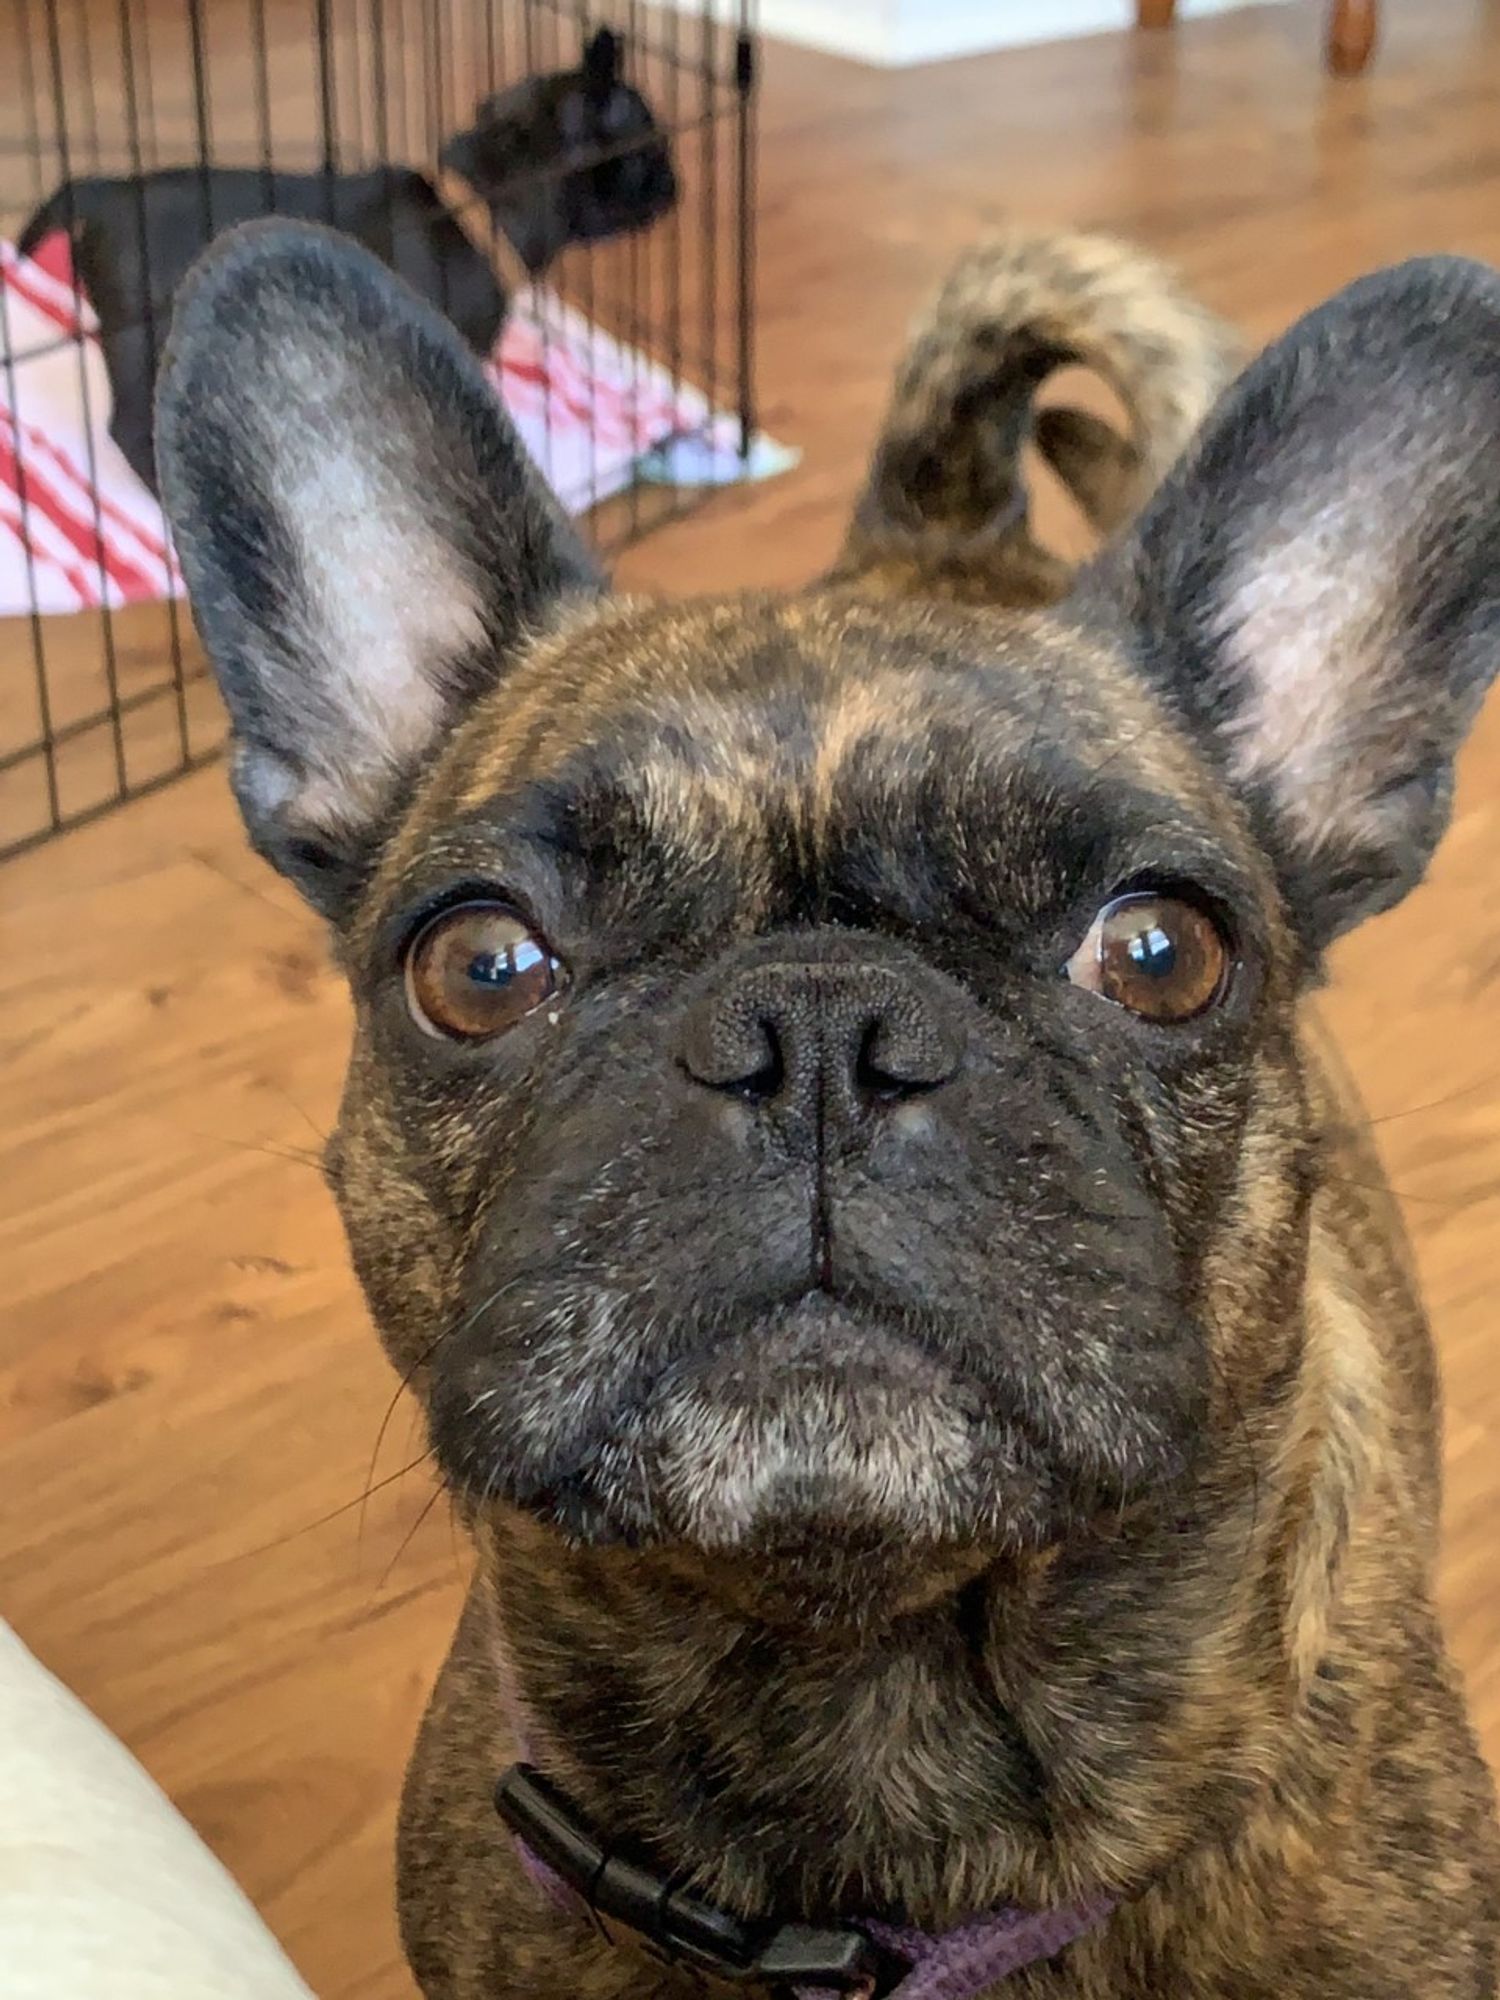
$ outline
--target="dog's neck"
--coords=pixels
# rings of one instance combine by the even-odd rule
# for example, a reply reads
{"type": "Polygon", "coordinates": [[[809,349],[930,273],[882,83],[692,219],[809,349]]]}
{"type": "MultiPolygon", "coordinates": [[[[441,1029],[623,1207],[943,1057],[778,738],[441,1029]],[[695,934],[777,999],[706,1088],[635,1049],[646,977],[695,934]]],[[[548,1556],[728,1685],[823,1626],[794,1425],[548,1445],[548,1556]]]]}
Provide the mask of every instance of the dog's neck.
{"type": "Polygon", "coordinates": [[[506,298],[511,301],[529,288],[535,280],[522,253],[511,240],[503,215],[451,168],[441,166],[437,171],[439,192],[447,209],[474,249],[488,263],[498,279],[506,298]]]}
{"type": "Polygon", "coordinates": [[[565,1548],[529,1522],[506,1518],[482,1534],[498,1697],[511,1676],[527,1750],[597,1825],[740,1914],[843,1918],[893,1912],[932,1930],[1008,1902],[1047,1908],[1106,1890],[1132,1894],[1202,1832],[1205,1773],[1224,1792],[1252,1784],[1285,1717],[1286,1693],[1256,1564],[1243,1558],[1257,1527],[1235,1503],[1216,1518],[1121,1524],[1089,1544],[1028,1564],[997,1563],[952,1594],[883,1625],[798,1632],[757,1622],[658,1559],[565,1548]],[[1207,1684],[1201,1657],[1206,1630],[1218,1645],[1265,1657],[1258,1678],[1207,1684]],[[1204,1561],[1183,1568],[1183,1530],[1200,1534],[1204,1561]]]}

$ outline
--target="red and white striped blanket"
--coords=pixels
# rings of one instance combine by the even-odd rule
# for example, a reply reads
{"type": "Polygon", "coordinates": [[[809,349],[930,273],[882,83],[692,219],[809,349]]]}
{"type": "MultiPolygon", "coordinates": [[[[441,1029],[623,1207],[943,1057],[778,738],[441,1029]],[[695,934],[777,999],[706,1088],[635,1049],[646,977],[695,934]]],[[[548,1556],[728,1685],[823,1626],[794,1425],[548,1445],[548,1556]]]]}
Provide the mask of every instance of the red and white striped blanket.
{"type": "MultiPolygon", "coordinates": [[[[21,259],[10,243],[0,243],[0,616],[63,612],[153,600],[183,592],[161,512],[107,434],[110,394],[92,310],[74,290],[67,237],[59,233],[40,244],[35,260],[21,259]]],[[[695,483],[719,483],[742,475],[737,424],[646,356],[615,341],[547,292],[531,292],[517,299],[488,368],[535,459],[571,512],[581,512],[625,487],[641,461],[688,440],[673,475],[695,483]]]]}

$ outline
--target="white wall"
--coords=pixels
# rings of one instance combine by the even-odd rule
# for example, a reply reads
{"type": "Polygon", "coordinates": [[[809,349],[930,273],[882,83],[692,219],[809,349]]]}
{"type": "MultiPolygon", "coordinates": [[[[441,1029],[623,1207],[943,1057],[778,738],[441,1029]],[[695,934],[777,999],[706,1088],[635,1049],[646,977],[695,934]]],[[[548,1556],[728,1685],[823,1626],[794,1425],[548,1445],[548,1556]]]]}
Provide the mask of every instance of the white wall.
{"type": "MultiPolygon", "coordinates": [[[[767,34],[875,63],[904,64],[1127,27],[1135,22],[1134,0],[759,0],[759,26],[767,34]]],[[[1179,18],[1224,11],[1252,0],[1177,0],[1179,18]]]]}

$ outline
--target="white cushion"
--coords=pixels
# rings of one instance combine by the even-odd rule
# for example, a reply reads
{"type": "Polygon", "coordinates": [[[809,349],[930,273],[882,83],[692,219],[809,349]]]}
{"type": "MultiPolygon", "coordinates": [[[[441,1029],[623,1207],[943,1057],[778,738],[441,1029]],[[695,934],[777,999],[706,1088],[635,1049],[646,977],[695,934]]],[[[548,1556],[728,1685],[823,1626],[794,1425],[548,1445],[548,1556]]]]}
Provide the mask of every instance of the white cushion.
{"type": "Polygon", "coordinates": [[[6,2000],[313,2000],[309,1992],[242,1892],[126,1749],[0,1624],[0,1991],[6,2000]]]}

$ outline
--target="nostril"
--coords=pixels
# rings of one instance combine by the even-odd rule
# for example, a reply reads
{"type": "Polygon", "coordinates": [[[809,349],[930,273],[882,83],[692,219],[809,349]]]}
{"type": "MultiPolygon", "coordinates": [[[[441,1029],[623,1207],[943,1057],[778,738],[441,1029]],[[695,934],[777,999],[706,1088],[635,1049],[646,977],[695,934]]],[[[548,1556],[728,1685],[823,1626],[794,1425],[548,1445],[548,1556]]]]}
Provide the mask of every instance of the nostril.
{"type": "Polygon", "coordinates": [[[767,1104],[783,1090],[786,1080],[786,1063],[780,1035],[775,1020],[744,1007],[714,1010],[694,1021],[681,1049],[681,1064],[686,1073],[703,1087],[756,1104],[767,1104]]]}
{"type": "Polygon", "coordinates": [[[935,1091],[951,1080],[959,1065],[960,1051],[957,1043],[923,1012],[909,1019],[887,1014],[871,1020],[864,1029],[856,1052],[855,1081],[859,1094],[877,1103],[897,1103],[935,1091]]]}
{"type": "Polygon", "coordinates": [[[866,1026],[857,1050],[854,1079],[857,1091],[863,1097],[880,1102],[897,1102],[909,1095],[909,1087],[900,1079],[892,1076],[882,1066],[878,1053],[882,1039],[880,1022],[876,1021],[866,1026]]]}
{"type": "Polygon", "coordinates": [[[758,1068],[737,1078],[727,1080],[717,1086],[751,1103],[768,1104],[782,1092],[786,1079],[786,1066],[780,1038],[773,1021],[763,1019],[758,1024],[764,1043],[765,1059],[758,1068]]]}

